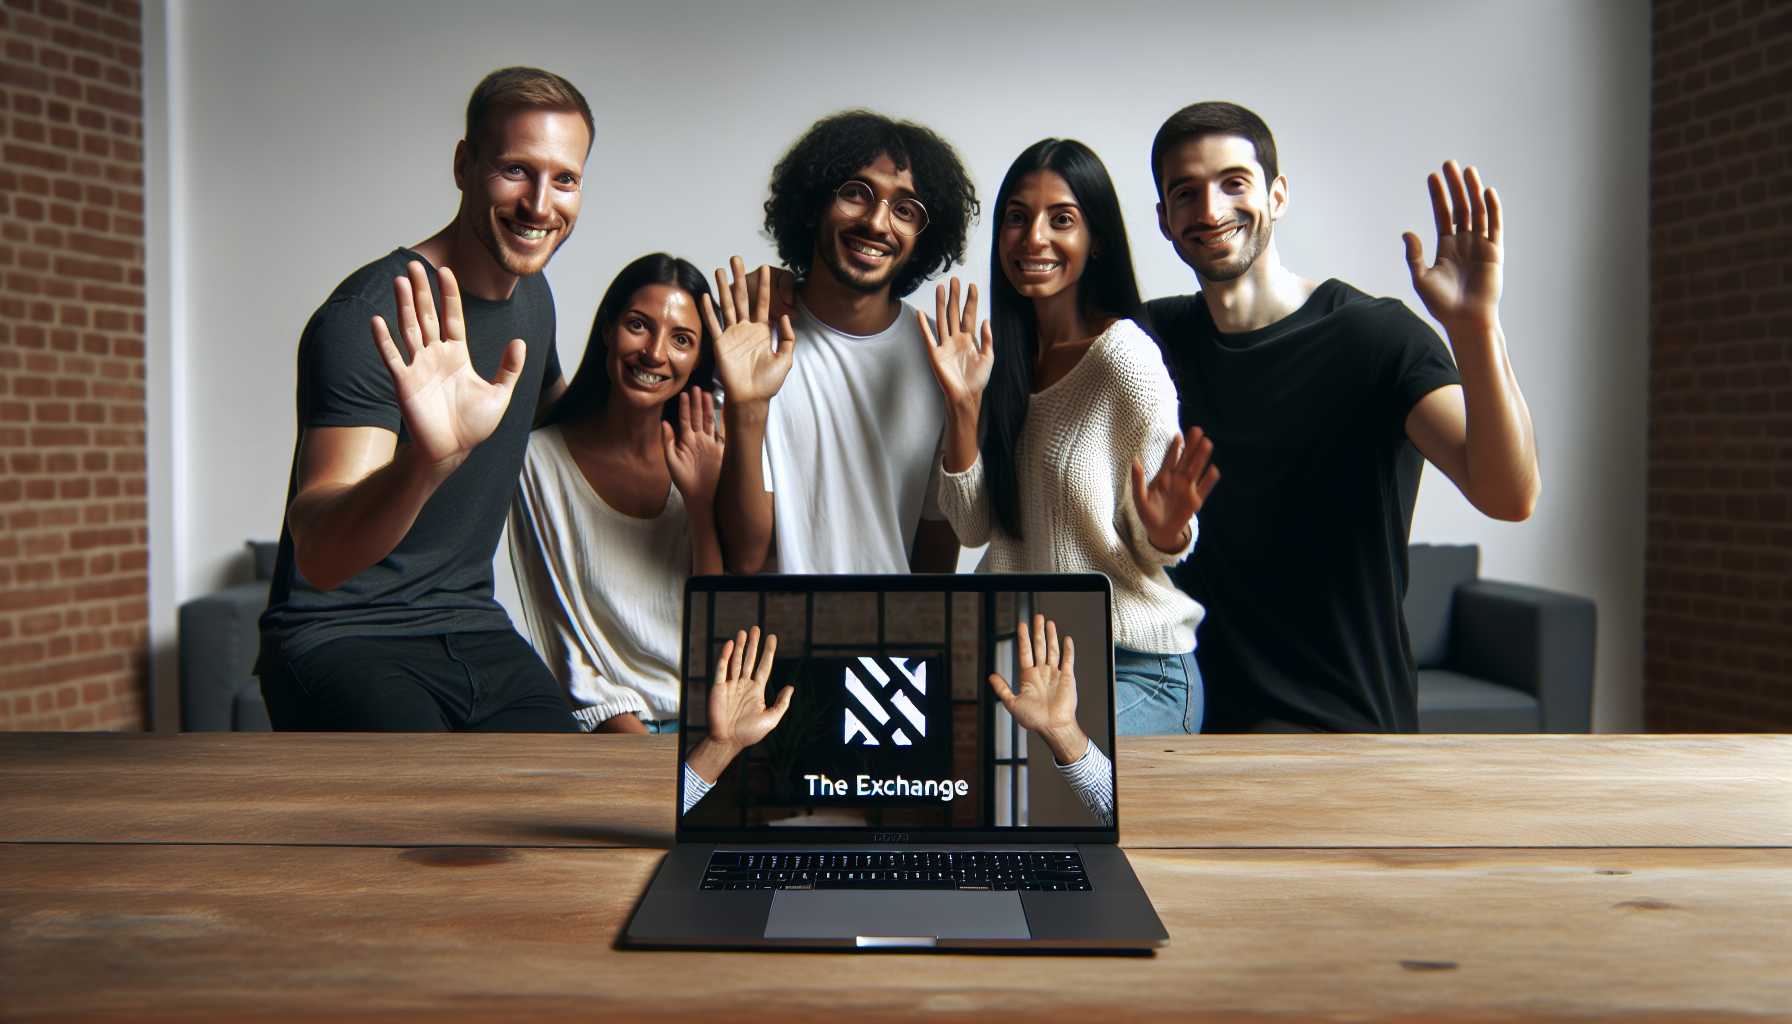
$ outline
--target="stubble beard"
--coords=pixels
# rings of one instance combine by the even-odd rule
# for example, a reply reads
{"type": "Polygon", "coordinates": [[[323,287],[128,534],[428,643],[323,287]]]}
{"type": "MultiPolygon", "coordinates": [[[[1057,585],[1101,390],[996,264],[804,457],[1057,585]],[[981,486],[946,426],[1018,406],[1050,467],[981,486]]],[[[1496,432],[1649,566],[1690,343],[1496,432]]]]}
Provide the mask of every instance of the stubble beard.
{"type": "Polygon", "coordinates": [[[1205,263],[1185,252],[1183,256],[1184,261],[1205,281],[1219,283],[1235,280],[1249,273],[1256,262],[1268,248],[1272,229],[1270,222],[1267,218],[1252,218],[1251,225],[1247,228],[1245,245],[1235,255],[1218,263],[1205,263]]]}

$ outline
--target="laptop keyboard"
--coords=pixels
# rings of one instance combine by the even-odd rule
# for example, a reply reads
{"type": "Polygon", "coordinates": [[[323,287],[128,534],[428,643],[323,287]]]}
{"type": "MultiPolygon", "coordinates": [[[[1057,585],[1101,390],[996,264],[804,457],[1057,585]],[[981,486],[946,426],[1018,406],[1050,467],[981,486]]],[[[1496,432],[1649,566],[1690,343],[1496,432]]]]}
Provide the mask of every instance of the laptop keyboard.
{"type": "Polygon", "coordinates": [[[768,852],[713,852],[700,887],[709,891],[854,889],[858,890],[1087,891],[1091,888],[1078,852],[961,852],[822,852],[814,851],[768,852]]]}

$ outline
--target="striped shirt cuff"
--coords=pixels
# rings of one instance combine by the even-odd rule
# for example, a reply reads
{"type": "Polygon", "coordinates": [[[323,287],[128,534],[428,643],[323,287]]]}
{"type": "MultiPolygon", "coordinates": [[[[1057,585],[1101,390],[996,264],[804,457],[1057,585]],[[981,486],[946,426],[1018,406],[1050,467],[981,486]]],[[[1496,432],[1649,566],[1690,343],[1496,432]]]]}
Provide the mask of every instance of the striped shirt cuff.
{"type": "Polygon", "coordinates": [[[1112,761],[1090,740],[1084,755],[1072,764],[1061,765],[1054,763],[1083,804],[1104,825],[1112,825],[1114,805],[1112,761]]]}
{"type": "Polygon", "coordinates": [[[704,780],[687,762],[683,767],[683,805],[681,814],[686,813],[708,793],[714,784],[704,780]]]}

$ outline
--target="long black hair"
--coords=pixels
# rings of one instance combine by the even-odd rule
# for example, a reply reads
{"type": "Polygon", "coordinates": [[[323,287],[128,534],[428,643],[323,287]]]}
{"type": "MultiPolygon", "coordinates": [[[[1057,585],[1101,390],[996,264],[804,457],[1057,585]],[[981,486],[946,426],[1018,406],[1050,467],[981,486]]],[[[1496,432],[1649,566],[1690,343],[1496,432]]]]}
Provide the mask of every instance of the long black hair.
{"type": "MultiPolygon", "coordinates": [[[[689,261],[661,252],[644,255],[626,265],[609,285],[598,306],[580,365],[567,390],[544,416],[539,426],[568,422],[600,414],[607,405],[613,383],[606,372],[608,337],[637,291],[650,285],[666,285],[686,291],[699,311],[699,355],[684,390],[700,387],[714,390],[715,363],[714,341],[701,317],[702,300],[711,293],[704,275],[689,261]]],[[[669,421],[676,416],[677,402],[667,401],[662,416],[669,421]]]]}
{"type": "Polygon", "coordinates": [[[817,120],[780,160],[772,172],[763,227],[776,246],[780,260],[800,278],[809,276],[820,220],[841,184],[881,156],[888,156],[898,170],[911,169],[917,195],[928,212],[928,227],[917,236],[913,253],[892,278],[891,294],[899,299],[913,292],[924,280],[962,260],[971,225],[979,209],[972,182],[953,147],[933,131],[909,121],[900,121],[866,110],[854,108],[817,120]]]}
{"type": "Polygon", "coordinates": [[[1119,201],[1107,169],[1091,149],[1077,140],[1046,138],[1024,150],[1008,169],[993,204],[997,226],[992,233],[990,269],[990,317],[996,351],[992,377],[982,399],[980,451],[997,525],[1013,539],[1022,537],[1016,452],[1027,414],[1039,349],[1037,319],[1032,301],[1020,295],[1006,275],[1001,260],[1001,219],[1007,203],[1029,173],[1048,171],[1061,176],[1081,207],[1090,236],[1090,254],[1076,287],[1079,311],[1087,321],[1100,316],[1136,318],[1141,304],[1119,201]]]}

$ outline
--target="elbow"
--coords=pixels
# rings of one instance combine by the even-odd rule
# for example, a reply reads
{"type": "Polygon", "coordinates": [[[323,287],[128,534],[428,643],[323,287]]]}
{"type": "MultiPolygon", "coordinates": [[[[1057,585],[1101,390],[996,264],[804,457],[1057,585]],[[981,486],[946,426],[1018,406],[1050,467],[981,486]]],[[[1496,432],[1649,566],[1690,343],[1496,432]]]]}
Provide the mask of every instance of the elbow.
{"type": "Polygon", "coordinates": [[[303,547],[295,532],[294,539],[294,568],[298,575],[312,588],[319,591],[328,591],[336,589],[346,583],[348,578],[331,567],[321,564],[315,554],[307,556],[307,549],[303,547]]]}
{"type": "Polygon", "coordinates": [[[1523,486],[1476,503],[1476,507],[1484,514],[1496,520],[1515,523],[1527,521],[1534,512],[1541,490],[1539,480],[1533,475],[1523,486]]]}
{"type": "Polygon", "coordinates": [[[334,590],[346,583],[352,574],[343,574],[339,566],[331,565],[308,530],[304,528],[302,517],[293,515],[289,509],[288,524],[292,537],[294,570],[311,588],[320,591],[334,590]]]}

